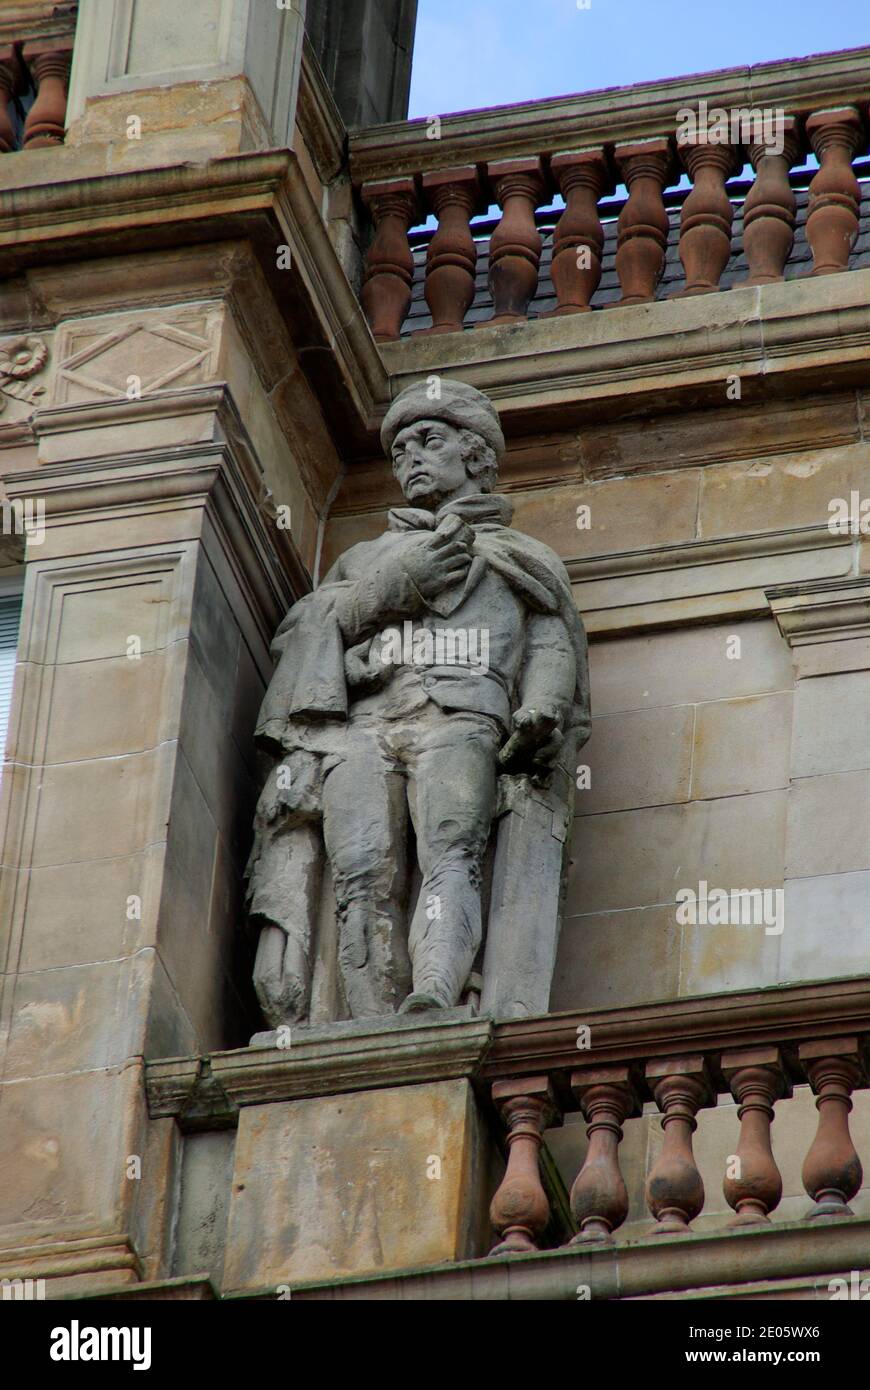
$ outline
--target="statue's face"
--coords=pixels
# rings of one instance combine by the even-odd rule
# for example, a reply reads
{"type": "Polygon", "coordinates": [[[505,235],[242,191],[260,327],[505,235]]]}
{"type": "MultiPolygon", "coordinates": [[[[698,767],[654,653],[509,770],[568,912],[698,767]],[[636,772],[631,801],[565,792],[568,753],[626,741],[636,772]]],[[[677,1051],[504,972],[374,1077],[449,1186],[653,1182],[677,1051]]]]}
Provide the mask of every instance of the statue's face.
{"type": "Polygon", "coordinates": [[[445,421],[424,419],[407,426],[396,435],[392,447],[393,466],[404,495],[409,502],[435,507],[452,498],[476,491],[478,486],[468,475],[460,444],[460,430],[445,421]]]}

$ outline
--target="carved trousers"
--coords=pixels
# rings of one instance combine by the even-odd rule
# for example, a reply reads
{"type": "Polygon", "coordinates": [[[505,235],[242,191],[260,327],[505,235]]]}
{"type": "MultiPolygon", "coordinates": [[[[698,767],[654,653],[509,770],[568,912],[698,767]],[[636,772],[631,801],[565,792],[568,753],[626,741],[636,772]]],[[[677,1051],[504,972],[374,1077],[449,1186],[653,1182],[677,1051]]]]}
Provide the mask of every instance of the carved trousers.
{"type": "Polygon", "coordinates": [[[326,775],[323,788],[323,835],[333,874],[339,918],[339,962],[348,1003],[353,1016],[393,1012],[407,994],[412,973],[414,992],[432,995],[444,1008],[457,1004],[479,948],[482,934],[480,889],[481,869],[495,804],[497,750],[504,736],[499,723],[491,716],[441,710],[431,703],[411,717],[388,721],[369,714],[350,719],[345,758],[326,775]],[[406,941],[405,930],[408,871],[407,854],[409,814],[415,833],[422,882],[406,941]]]}

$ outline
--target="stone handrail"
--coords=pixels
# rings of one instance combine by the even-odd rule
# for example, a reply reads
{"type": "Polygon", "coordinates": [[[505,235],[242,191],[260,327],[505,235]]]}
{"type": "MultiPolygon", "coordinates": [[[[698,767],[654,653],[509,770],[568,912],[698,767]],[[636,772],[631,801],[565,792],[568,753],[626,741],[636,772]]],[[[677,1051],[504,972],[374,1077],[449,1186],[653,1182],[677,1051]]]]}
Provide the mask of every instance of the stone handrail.
{"type": "Polygon", "coordinates": [[[78,6],[73,3],[48,3],[23,0],[5,7],[0,19],[0,154],[61,144],[64,138],[69,79],[78,6]],[[26,111],[24,104],[31,95],[33,100],[26,111]]]}
{"type": "Polygon", "coordinates": [[[559,314],[587,312],[599,282],[604,236],[598,203],[621,185],[628,191],[617,222],[616,268],[623,306],[651,302],[664,267],[669,224],[664,194],[686,174],[693,185],[682,203],[679,244],[687,295],[716,292],[731,252],[734,200],[727,185],[749,162],[756,177],[743,203],[743,246],[748,268],[743,284],[760,285],[781,280],[793,245],[796,206],[788,172],[814,154],[820,166],[809,181],[807,229],[815,276],[846,270],[859,227],[860,188],[851,163],[868,150],[870,47],[796,62],[768,64],[562,99],[417,121],[350,134],[350,173],[374,225],[361,298],[376,341],[397,339],[410,306],[414,264],[408,230],[430,215],[439,222],[427,248],[425,294],[433,322],[423,333],[460,331],[474,296],[477,249],[472,219],[497,204],[503,212],[489,244],[490,325],[524,320],[536,291],[542,247],[535,211],[561,196],[565,206],[554,228],[552,274],[559,314]]]}
{"type": "Polygon", "coordinates": [[[729,1092],[738,1105],[739,1134],[729,1154],[722,1188],[736,1227],[767,1224],[782,1195],[782,1182],[769,1139],[777,1102],[789,1099],[795,1084],[810,1084],[819,1114],[818,1129],[803,1162],[802,1181],[813,1204],[806,1217],[853,1215],[848,1205],[862,1184],[862,1167],[848,1131],[852,1091],[870,1086],[870,1000],[867,989],[852,981],[704,999],[681,1000],[669,1005],[602,1013],[584,1021],[566,1014],[499,1025],[478,1079],[489,1084],[492,1101],[507,1128],[508,1166],[491,1205],[491,1219],[499,1238],[492,1254],[535,1251],[550,1222],[550,1209],[538,1165],[544,1134],[568,1110],[581,1110],[587,1124],[588,1150],[571,1189],[571,1208],[578,1229],[570,1244],[611,1239],[628,1214],[628,1198],[618,1159],[623,1124],[652,1100],[661,1112],[664,1140],[658,1159],[646,1179],[645,1198],[658,1233],[687,1234],[705,1205],[704,1185],[691,1148],[698,1110],[716,1105],[718,1095],[729,1092]]]}

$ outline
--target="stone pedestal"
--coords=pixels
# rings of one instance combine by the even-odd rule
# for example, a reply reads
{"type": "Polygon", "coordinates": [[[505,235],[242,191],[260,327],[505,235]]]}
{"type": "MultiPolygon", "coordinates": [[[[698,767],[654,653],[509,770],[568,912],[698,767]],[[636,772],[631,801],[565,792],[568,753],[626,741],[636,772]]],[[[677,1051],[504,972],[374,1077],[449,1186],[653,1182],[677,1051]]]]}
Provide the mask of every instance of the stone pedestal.
{"type": "Polygon", "coordinates": [[[456,1080],[248,1107],[240,1117],[230,1203],[224,1283],[226,1293],[439,1263],[485,1254],[487,1241],[481,1227],[487,1204],[481,1186],[482,1135],[474,1097],[467,1079],[456,1080]]]}

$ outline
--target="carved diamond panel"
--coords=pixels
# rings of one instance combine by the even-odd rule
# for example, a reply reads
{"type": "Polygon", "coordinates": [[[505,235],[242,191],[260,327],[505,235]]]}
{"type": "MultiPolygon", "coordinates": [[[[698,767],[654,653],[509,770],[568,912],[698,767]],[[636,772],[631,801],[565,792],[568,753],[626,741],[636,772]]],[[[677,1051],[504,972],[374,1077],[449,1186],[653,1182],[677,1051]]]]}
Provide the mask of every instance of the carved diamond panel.
{"type": "Polygon", "coordinates": [[[58,347],[58,364],[55,385],[55,403],[72,403],[105,398],[134,397],[173,387],[199,384],[214,378],[217,363],[218,319],[213,312],[203,311],[169,319],[148,315],[126,320],[106,319],[67,325],[61,330],[58,347]]]}

